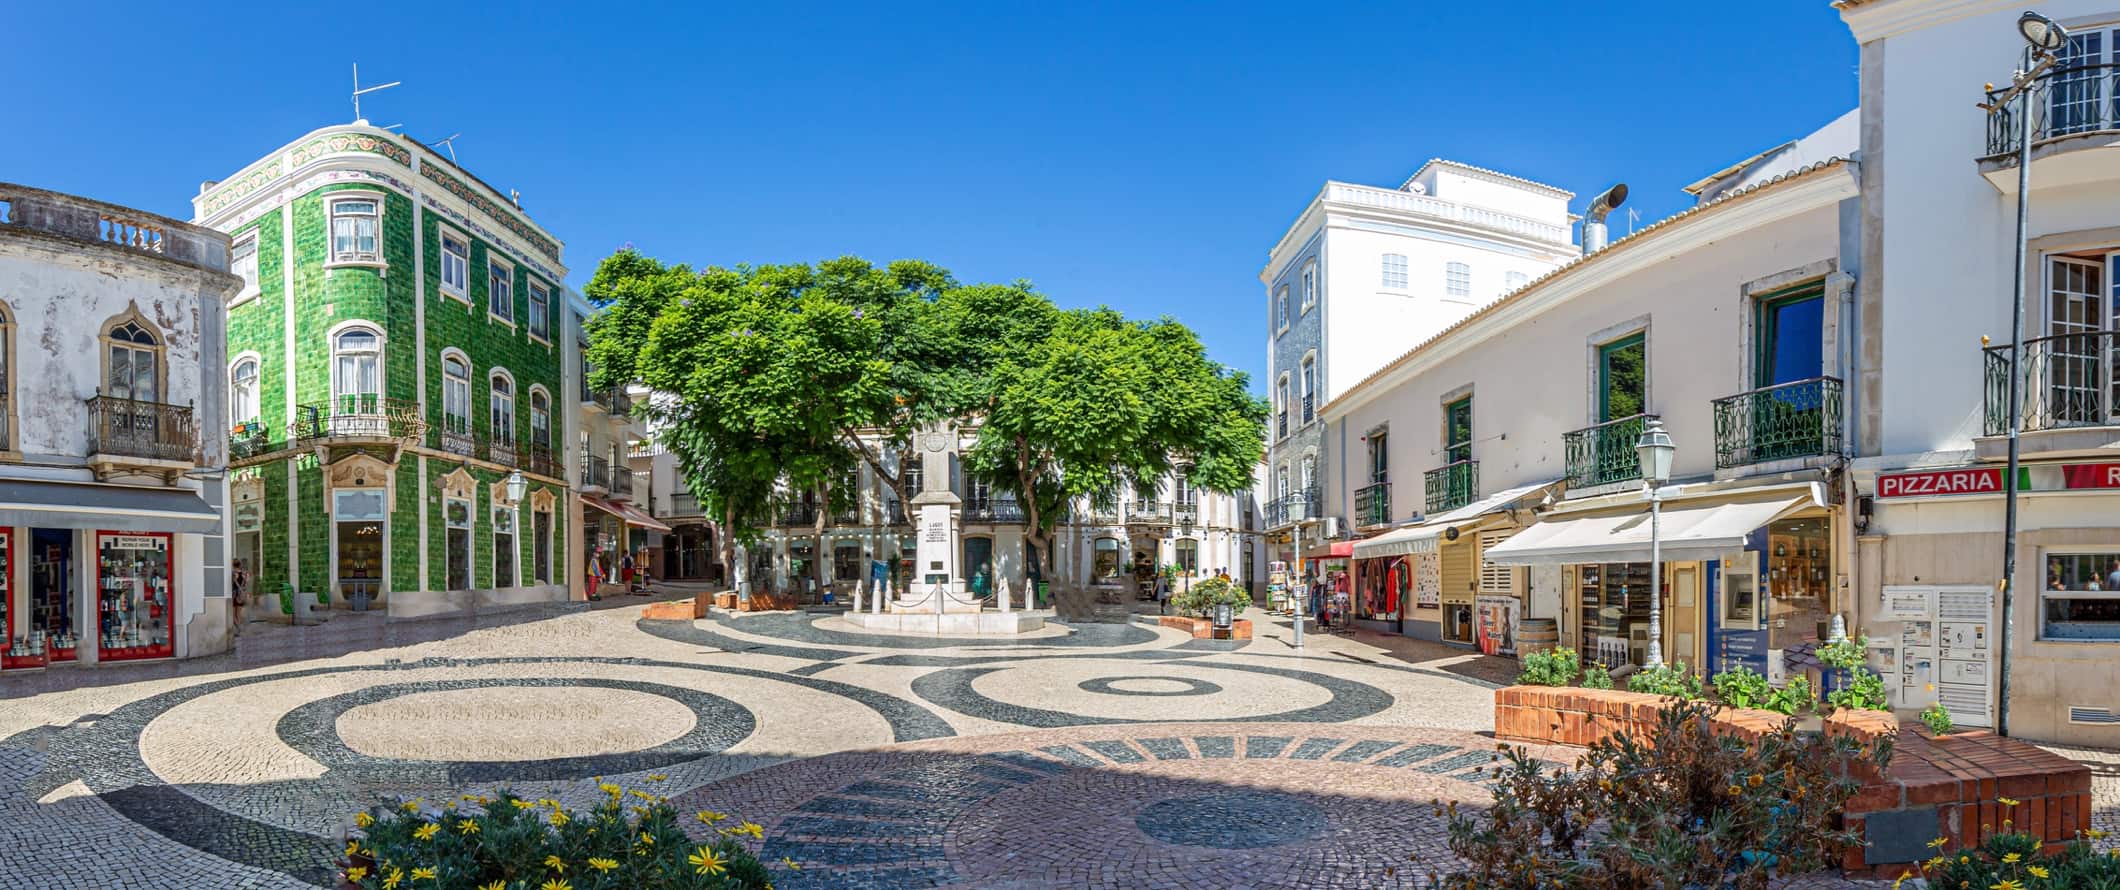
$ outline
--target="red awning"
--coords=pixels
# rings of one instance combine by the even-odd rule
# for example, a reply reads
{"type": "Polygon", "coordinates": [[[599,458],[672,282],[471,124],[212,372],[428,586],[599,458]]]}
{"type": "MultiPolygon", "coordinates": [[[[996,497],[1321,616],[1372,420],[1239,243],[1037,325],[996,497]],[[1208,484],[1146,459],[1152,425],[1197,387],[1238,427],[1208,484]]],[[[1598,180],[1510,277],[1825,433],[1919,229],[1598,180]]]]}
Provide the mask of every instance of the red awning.
{"type": "Polygon", "coordinates": [[[645,512],[630,504],[613,502],[590,495],[581,495],[583,503],[605,512],[632,526],[656,531],[667,532],[672,531],[669,526],[658,521],[645,512]]]}
{"type": "Polygon", "coordinates": [[[1352,556],[1354,541],[1335,541],[1323,546],[1314,547],[1306,551],[1304,555],[1306,559],[1321,559],[1348,558],[1352,556]]]}

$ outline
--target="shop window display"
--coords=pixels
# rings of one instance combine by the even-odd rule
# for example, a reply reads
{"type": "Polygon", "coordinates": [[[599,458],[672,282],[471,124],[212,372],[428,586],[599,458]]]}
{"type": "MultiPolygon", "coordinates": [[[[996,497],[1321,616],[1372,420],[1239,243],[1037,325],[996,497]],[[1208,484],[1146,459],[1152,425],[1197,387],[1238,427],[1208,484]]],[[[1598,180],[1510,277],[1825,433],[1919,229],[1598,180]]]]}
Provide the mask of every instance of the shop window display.
{"type": "Polygon", "coordinates": [[[43,664],[41,644],[32,654],[31,639],[24,623],[17,614],[24,609],[16,604],[16,590],[12,582],[15,563],[15,537],[11,531],[0,530],[0,639],[0,664],[0,668],[37,666],[43,664]]]}
{"type": "Polygon", "coordinates": [[[833,575],[835,581],[850,582],[857,582],[863,578],[862,566],[861,545],[856,541],[839,541],[834,544],[833,575]]]}
{"type": "Polygon", "coordinates": [[[1358,583],[1360,588],[1355,607],[1357,617],[1368,620],[1385,621],[1398,621],[1400,604],[1410,593],[1412,586],[1412,567],[1407,559],[1398,558],[1387,561],[1370,561],[1365,565],[1358,583]]]}
{"type": "Polygon", "coordinates": [[[131,534],[101,533],[97,535],[98,650],[100,660],[112,660],[171,657],[175,653],[171,637],[172,593],[171,535],[146,533],[131,534]]]}
{"type": "Polygon", "coordinates": [[[1830,618],[1831,547],[1825,518],[1780,520],[1769,525],[1763,584],[1767,593],[1769,648],[1787,650],[1825,639],[1830,618]]]}
{"type": "Polygon", "coordinates": [[[2052,553],[2046,554],[2046,581],[2041,592],[2040,638],[2051,640],[2079,640],[2120,641],[2120,547],[2096,552],[2052,553]]]}
{"type": "Polygon", "coordinates": [[[30,588],[26,602],[26,613],[13,619],[25,628],[25,646],[29,651],[24,666],[75,661],[83,629],[77,626],[74,564],[75,536],[71,530],[33,529],[30,538],[30,588]]]}
{"type": "Polygon", "coordinates": [[[1120,556],[1119,541],[1111,538],[1099,538],[1094,542],[1093,553],[1093,578],[1100,583],[1116,583],[1120,570],[1120,556]]]}
{"type": "Polygon", "coordinates": [[[1584,565],[1578,567],[1578,587],[1581,597],[1581,647],[1585,659],[1611,667],[1642,663],[1648,642],[1650,571],[1647,563],[1584,565]]]}

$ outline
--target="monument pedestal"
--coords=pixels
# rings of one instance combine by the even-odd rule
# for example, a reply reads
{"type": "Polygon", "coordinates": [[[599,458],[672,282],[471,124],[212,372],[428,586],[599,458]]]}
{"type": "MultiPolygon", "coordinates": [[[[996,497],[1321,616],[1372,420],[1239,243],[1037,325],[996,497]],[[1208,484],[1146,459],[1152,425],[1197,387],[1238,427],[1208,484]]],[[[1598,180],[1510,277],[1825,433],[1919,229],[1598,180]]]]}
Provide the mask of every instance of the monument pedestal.
{"type": "Polygon", "coordinates": [[[942,637],[1016,635],[1037,631],[1044,627],[1044,616],[1030,612],[961,611],[937,614],[932,612],[896,612],[880,614],[846,614],[844,619],[868,632],[942,637]]]}

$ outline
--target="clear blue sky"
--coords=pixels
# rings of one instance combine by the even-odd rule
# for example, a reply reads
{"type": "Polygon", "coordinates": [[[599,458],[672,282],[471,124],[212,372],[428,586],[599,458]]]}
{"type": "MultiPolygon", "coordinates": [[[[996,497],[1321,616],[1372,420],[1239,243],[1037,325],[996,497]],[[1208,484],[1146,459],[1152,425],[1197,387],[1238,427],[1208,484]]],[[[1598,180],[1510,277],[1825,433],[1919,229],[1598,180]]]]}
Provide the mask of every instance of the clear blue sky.
{"type": "Polygon", "coordinates": [[[667,260],[697,264],[812,260],[842,254],[933,259],[966,280],[1030,279],[1064,305],[1110,304],[1135,315],[1171,314],[1197,328],[1218,360],[1260,376],[1266,314],[1258,275],[1267,251],[1326,178],[1394,186],[1424,160],[1439,155],[1559,185],[1586,197],[1613,181],[1628,181],[1644,223],[1684,207],[1682,184],[1829,121],[1855,104],[1855,44],[1826,2],[1429,4],[1400,2],[1369,5],[1230,3],[1144,10],[1131,4],[674,5],[660,10],[605,3],[524,15],[469,3],[350,8],[325,4],[108,4],[16,3],[9,12],[10,51],[0,54],[0,178],[187,217],[199,181],[221,178],[310,129],[349,120],[349,63],[359,61],[366,80],[406,82],[365,101],[367,118],[429,142],[456,132],[460,161],[498,189],[520,189],[526,210],[563,240],[577,286],[624,241],[667,260]]]}

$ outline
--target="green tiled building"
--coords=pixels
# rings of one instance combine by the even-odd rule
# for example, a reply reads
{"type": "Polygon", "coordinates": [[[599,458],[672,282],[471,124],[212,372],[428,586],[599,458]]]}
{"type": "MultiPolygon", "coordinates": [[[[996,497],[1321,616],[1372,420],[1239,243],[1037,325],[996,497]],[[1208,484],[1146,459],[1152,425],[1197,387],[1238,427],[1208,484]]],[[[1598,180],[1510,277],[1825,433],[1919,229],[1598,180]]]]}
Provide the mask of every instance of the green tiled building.
{"type": "Polygon", "coordinates": [[[484,604],[567,599],[570,495],[564,451],[574,407],[566,370],[575,357],[563,323],[561,244],[507,198],[448,159],[405,137],[357,123],[310,132],[221,182],[206,184],[194,201],[196,221],[232,236],[232,271],[245,278],[243,292],[229,301],[227,343],[234,554],[264,612],[278,611],[280,590],[337,608],[387,608],[392,616],[431,614],[484,604]]]}

